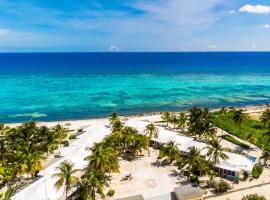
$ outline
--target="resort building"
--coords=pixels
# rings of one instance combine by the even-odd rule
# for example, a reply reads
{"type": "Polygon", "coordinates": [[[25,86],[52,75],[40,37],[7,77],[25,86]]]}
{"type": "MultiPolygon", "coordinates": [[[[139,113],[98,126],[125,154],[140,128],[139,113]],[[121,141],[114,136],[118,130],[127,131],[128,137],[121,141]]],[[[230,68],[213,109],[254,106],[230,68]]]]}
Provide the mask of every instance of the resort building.
{"type": "Polygon", "coordinates": [[[157,196],[149,198],[145,198],[141,195],[137,195],[123,198],[117,199],[120,200],[202,200],[204,199],[203,195],[203,190],[198,187],[193,187],[189,185],[182,185],[179,187],[174,188],[173,192],[159,196],[157,196]]]}
{"type": "MultiPolygon", "coordinates": [[[[253,167],[256,162],[256,157],[246,156],[234,153],[226,152],[228,158],[227,160],[223,160],[218,164],[216,165],[216,169],[220,174],[232,179],[237,180],[241,178],[245,173],[250,174],[252,171],[253,167]]],[[[164,127],[159,127],[158,125],[159,133],[158,138],[153,138],[153,142],[154,142],[158,145],[162,145],[170,141],[174,141],[182,153],[187,152],[190,147],[194,146],[201,150],[202,155],[206,155],[207,151],[205,147],[208,145],[202,142],[196,141],[193,138],[181,135],[177,132],[168,129],[164,127]]],[[[145,128],[149,123],[148,121],[128,120],[126,125],[137,129],[140,133],[144,133],[145,128]]]]}

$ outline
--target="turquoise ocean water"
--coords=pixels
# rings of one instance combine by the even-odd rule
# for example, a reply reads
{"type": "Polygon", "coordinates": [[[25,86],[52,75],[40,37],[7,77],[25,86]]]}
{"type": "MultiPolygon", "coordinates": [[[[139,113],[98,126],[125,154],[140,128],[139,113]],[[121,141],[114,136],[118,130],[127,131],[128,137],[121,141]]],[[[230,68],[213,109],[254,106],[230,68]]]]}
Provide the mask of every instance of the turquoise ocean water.
{"type": "Polygon", "coordinates": [[[194,105],[211,107],[230,106],[239,106],[270,103],[270,53],[115,53],[72,53],[50,54],[0,54],[0,80],[1,84],[0,97],[0,122],[19,122],[29,120],[37,120],[48,121],[105,117],[114,110],[122,114],[132,114],[146,112],[184,110],[194,105]]]}

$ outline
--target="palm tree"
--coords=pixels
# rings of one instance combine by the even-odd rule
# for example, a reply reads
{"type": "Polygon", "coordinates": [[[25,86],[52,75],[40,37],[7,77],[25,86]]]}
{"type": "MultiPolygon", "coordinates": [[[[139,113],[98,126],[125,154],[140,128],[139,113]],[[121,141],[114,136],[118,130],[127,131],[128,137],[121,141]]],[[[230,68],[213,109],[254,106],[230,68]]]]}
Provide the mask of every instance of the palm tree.
{"type": "Polygon", "coordinates": [[[86,148],[92,152],[91,155],[88,156],[84,159],[89,161],[89,167],[98,170],[103,173],[119,172],[119,164],[117,156],[115,151],[113,148],[104,146],[105,145],[101,143],[97,143],[91,148],[86,148]]]}
{"type": "Polygon", "coordinates": [[[263,123],[264,127],[270,127],[270,110],[268,107],[262,114],[260,117],[261,122],[263,123]]]}
{"type": "Polygon", "coordinates": [[[221,142],[221,140],[214,139],[209,141],[209,145],[207,147],[206,145],[207,152],[207,156],[210,162],[212,162],[213,166],[215,166],[220,163],[220,159],[224,160],[228,159],[228,157],[225,152],[226,152],[227,149],[222,147],[221,142]]]}
{"type": "Polygon", "coordinates": [[[109,119],[111,125],[115,123],[115,121],[119,120],[118,119],[118,114],[116,112],[112,112],[109,119]]]}
{"type": "Polygon", "coordinates": [[[80,198],[77,199],[89,200],[88,199],[94,200],[98,199],[96,195],[97,194],[99,194],[103,200],[104,198],[105,200],[105,194],[104,192],[105,186],[108,186],[107,180],[105,175],[103,173],[92,168],[89,168],[86,173],[83,177],[83,179],[81,187],[79,193],[80,198]]]}
{"type": "Polygon", "coordinates": [[[42,126],[40,128],[40,133],[42,134],[43,138],[42,145],[44,149],[45,152],[46,150],[47,155],[55,149],[57,149],[58,139],[57,141],[57,136],[55,132],[50,130],[48,127],[42,126]]]}
{"type": "Polygon", "coordinates": [[[157,129],[153,123],[151,123],[147,125],[145,130],[146,134],[149,138],[149,144],[148,153],[150,157],[150,145],[151,141],[153,138],[157,139],[158,137],[158,131],[159,133],[158,127],[157,129]]]}
{"type": "Polygon", "coordinates": [[[187,121],[188,119],[187,115],[183,112],[180,112],[178,116],[178,126],[180,129],[181,127],[182,133],[184,129],[187,121]]]}
{"type": "Polygon", "coordinates": [[[172,113],[170,117],[170,121],[173,125],[174,130],[175,128],[178,123],[178,119],[176,115],[177,114],[172,113]]]}
{"type": "Polygon", "coordinates": [[[195,107],[193,107],[189,109],[188,127],[188,131],[189,135],[194,136],[196,141],[198,135],[199,137],[203,134],[204,130],[204,127],[207,119],[204,118],[207,116],[206,112],[202,109],[195,107]]]}
{"type": "Polygon", "coordinates": [[[63,141],[67,136],[68,132],[68,130],[59,124],[55,126],[52,128],[52,131],[56,134],[56,138],[57,136],[59,143],[58,141],[59,145],[59,153],[60,155],[60,151],[61,145],[63,141]]]}
{"type": "Polygon", "coordinates": [[[19,167],[19,174],[27,173],[27,177],[30,174],[32,178],[36,176],[38,171],[40,171],[42,168],[41,161],[43,158],[43,156],[37,150],[32,143],[30,145],[23,148],[20,156],[19,167]]]}
{"type": "Polygon", "coordinates": [[[162,159],[165,158],[164,162],[162,163],[170,163],[170,164],[174,161],[178,159],[180,156],[180,151],[173,141],[170,141],[163,146],[162,147],[159,153],[158,159],[162,159]]]}
{"type": "Polygon", "coordinates": [[[60,172],[54,174],[53,177],[59,178],[58,179],[55,183],[55,187],[59,190],[63,185],[64,187],[64,191],[66,199],[67,199],[68,195],[68,193],[71,189],[72,186],[76,185],[78,179],[74,174],[80,170],[78,169],[72,169],[74,168],[74,164],[70,162],[66,161],[64,161],[60,163],[60,164],[57,168],[60,172]]]}
{"type": "Polygon", "coordinates": [[[222,115],[225,115],[227,112],[226,107],[224,106],[222,106],[219,111],[222,115]]]}
{"type": "Polygon", "coordinates": [[[265,150],[263,150],[262,155],[261,155],[259,160],[261,161],[262,159],[264,161],[264,165],[266,165],[269,160],[270,162],[270,152],[265,150]]]}
{"type": "Polygon", "coordinates": [[[188,174],[189,179],[191,177],[190,174],[194,173],[197,171],[201,172],[202,171],[206,170],[207,166],[205,159],[201,155],[201,151],[197,148],[194,146],[190,147],[189,146],[188,152],[182,157],[184,158],[179,160],[181,161],[177,163],[179,164],[181,169],[183,169],[187,171],[189,175],[188,174]]]}
{"type": "Polygon", "coordinates": [[[121,151],[120,146],[121,146],[120,141],[121,141],[122,133],[124,127],[122,123],[118,118],[113,124],[112,127],[113,130],[112,131],[113,133],[117,133],[118,135],[118,150],[121,151]]]}
{"type": "Polygon", "coordinates": [[[161,116],[161,119],[165,121],[166,122],[166,126],[168,126],[169,121],[170,123],[171,117],[169,112],[163,112],[161,116]]]}
{"type": "Polygon", "coordinates": [[[203,132],[201,133],[201,137],[204,137],[206,139],[215,139],[216,137],[217,130],[215,126],[209,122],[205,122],[203,129],[203,132]]]}
{"type": "Polygon", "coordinates": [[[241,125],[246,117],[242,109],[235,111],[233,117],[233,119],[236,125],[237,124],[239,127],[241,125]]]}

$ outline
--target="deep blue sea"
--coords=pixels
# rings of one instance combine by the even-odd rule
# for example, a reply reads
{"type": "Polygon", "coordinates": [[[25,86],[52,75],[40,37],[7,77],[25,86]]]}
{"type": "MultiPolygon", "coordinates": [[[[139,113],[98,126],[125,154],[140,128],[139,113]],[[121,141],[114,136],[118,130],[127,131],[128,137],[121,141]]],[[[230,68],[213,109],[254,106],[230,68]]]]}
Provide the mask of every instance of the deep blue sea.
{"type": "Polygon", "coordinates": [[[0,54],[0,122],[19,122],[28,120],[47,121],[107,117],[113,110],[122,114],[134,114],[143,112],[164,111],[175,111],[184,110],[194,105],[199,106],[207,106],[213,108],[223,106],[239,106],[270,103],[270,52],[256,52],[223,53],[218,53],[4,53],[0,54]]]}

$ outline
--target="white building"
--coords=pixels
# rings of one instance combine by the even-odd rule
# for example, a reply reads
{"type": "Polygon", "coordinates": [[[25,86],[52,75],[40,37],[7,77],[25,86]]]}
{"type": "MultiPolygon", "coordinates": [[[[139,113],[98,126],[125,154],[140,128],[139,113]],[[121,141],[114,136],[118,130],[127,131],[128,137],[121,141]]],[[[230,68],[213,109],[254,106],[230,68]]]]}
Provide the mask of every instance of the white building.
{"type": "MultiPolygon", "coordinates": [[[[226,160],[221,160],[221,161],[216,167],[220,174],[224,174],[227,175],[232,178],[239,179],[241,175],[245,172],[249,174],[252,172],[253,167],[256,162],[256,158],[228,152],[226,152],[228,159],[226,160]]],[[[194,146],[202,151],[202,155],[206,155],[207,151],[205,147],[208,145],[206,144],[198,141],[194,141],[194,139],[190,137],[179,135],[179,133],[169,130],[163,127],[158,127],[159,131],[158,139],[153,139],[160,144],[163,144],[169,142],[170,140],[175,142],[181,152],[187,152],[190,147],[194,146]]],[[[145,121],[140,121],[130,119],[132,120],[127,121],[126,125],[137,129],[140,133],[144,133],[145,128],[149,122],[145,121]]]]}

